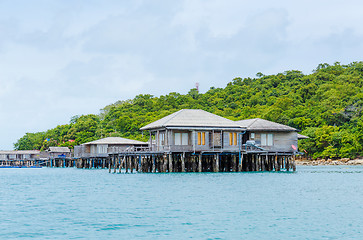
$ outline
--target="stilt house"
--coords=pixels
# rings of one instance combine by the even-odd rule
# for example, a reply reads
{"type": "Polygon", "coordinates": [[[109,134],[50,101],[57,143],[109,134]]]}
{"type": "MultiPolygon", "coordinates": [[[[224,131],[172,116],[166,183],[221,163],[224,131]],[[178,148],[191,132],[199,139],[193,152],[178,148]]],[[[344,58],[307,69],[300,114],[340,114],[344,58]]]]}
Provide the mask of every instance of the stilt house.
{"type": "Polygon", "coordinates": [[[0,165],[24,165],[24,162],[37,160],[44,159],[45,156],[38,150],[13,150],[11,151],[0,151],[0,165]]]}
{"type": "Polygon", "coordinates": [[[80,146],[75,146],[74,151],[74,158],[95,157],[108,157],[109,152],[122,152],[133,151],[144,148],[147,148],[148,143],[140,141],[134,140],[118,137],[109,137],[105,138],[86,143],[79,145],[80,146]]]}
{"type": "Polygon", "coordinates": [[[205,111],[197,109],[183,109],[145,126],[139,130],[148,130],[150,134],[150,139],[149,144],[151,147],[151,151],[158,152],[167,152],[171,153],[180,152],[238,152],[240,148],[240,135],[246,129],[233,121],[205,111]]]}
{"type": "Polygon", "coordinates": [[[40,153],[42,153],[38,150],[13,150],[11,151],[0,151],[0,160],[30,160],[39,159],[40,157],[40,153]]]}
{"type": "Polygon", "coordinates": [[[47,150],[50,159],[59,158],[70,158],[71,156],[71,150],[67,147],[49,147],[49,149],[47,150]]]}

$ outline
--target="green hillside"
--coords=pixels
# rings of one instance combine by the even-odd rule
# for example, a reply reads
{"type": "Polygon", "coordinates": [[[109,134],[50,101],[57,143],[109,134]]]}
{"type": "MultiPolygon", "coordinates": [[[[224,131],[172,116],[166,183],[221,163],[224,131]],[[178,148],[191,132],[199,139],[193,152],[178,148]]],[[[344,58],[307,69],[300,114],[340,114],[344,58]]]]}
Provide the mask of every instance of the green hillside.
{"type": "Polygon", "coordinates": [[[310,156],[327,158],[348,157],[353,158],[363,154],[363,120],[362,116],[363,98],[363,62],[355,62],[348,65],[337,63],[333,65],[321,64],[314,70],[312,74],[306,75],[299,71],[288,71],[274,75],[265,75],[258,73],[256,78],[236,78],[229,82],[225,88],[212,88],[203,94],[198,93],[196,89],[191,89],[188,94],[170,93],[164,96],[157,97],[150,95],[138,95],[134,99],[117,102],[102,109],[100,115],[86,115],[73,117],[69,124],[58,126],[45,132],[29,133],[25,135],[14,144],[15,149],[44,149],[50,146],[58,145],[63,146],[72,146],[103,137],[112,136],[119,136],[141,140],[147,140],[147,133],[144,137],[138,129],[147,124],[183,108],[192,108],[205,110],[233,120],[237,120],[258,117],[288,125],[302,130],[301,134],[307,135],[311,139],[303,140],[299,143],[300,150],[305,149],[310,156]]]}

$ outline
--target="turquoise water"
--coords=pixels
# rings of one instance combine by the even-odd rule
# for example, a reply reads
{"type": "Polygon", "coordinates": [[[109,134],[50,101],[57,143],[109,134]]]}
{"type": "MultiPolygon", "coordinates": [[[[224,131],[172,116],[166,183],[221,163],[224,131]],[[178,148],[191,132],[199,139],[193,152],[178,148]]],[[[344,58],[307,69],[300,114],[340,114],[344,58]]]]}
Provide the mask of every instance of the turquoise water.
{"type": "Polygon", "coordinates": [[[107,170],[53,169],[48,168],[36,169],[0,169],[0,239],[180,239],[192,238],[197,239],[362,239],[363,233],[363,167],[323,166],[325,167],[298,167],[297,173],[187,173],[155,174],[109,174],[107,170]]]}

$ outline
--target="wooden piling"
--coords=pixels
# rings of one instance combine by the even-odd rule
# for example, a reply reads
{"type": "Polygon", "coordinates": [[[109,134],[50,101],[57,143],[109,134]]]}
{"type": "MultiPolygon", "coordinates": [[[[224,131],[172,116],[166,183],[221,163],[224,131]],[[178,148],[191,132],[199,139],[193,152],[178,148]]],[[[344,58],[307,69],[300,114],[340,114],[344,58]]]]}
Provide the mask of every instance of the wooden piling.
{"type": "Polygon", "coordinates": [[[121,158],[119,155],[119,173],[121,173],[122,169],[122,165],[123,157],[121,158]]]}
{"type": "Polygon", "coordinates": [[[181,172],[185,172],[185,153],[183,152],[181,156],[181,172]]]}
{"type": "Polygon", "coordinates": [[[233,155],[232,158],[232,170],[233,172],[237,172],[238,170],[237,166],[238,166],[237,162],[237,158],[236,155],[233,155]]]}
{"type": "Polygon", "coordinates": [[[126,156],[125,159],[125,172],[128,173],[129,163],[129,156],[126,156]]]}
{"type": "Polygon", "coordinates": [[[219,156],[220,155],[216,154],[214,156],[214,172],[219,172],[219,156]]]}
{"type": "Polygon", "coordinates": [[[199,154],[198,163],[198,172],[202,172],[202,153],[199,154]]]}
{"type": "Polygon", "coordinates": [[[155,156],[151,156],[152,166],[152,172],[155,173],[156,171],[156,157],[155,156]]]}
{"type": "Polygon", "coordinates": [[[117,167],[117,159],[115,155],[113,158],[113,163],[114,167],[113,165],[114,169],[114,173],[116,173],[117,167]]]}
{"type": "Polygon", "coordinates": [[[169,173],[173,171],[173,161],[172,154],[169,154],[168,165],[169,165],[168,170],[169,173]]]}
{"type": "Polygon", "coordinates": [[[293,157],[292,163],[293,161],[292,165],[293,171],[296,171],[296,167],[295,158],[295,154],[293,157]]]}

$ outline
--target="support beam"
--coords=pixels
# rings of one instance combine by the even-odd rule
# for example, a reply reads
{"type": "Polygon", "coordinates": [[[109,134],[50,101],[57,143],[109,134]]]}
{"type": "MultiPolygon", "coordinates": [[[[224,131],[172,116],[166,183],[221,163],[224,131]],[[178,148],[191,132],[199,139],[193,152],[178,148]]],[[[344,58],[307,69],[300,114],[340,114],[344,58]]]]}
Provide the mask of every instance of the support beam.
{"type": "Polygon", "coordinates": [[[214,167],[214,172],[219,172],[219,165],[220,155],[219,154],[215,154],[214,157],[214,161],[215,161],[214,166],[215,168],[214,167]]]}
{"type": "Polygon", "coordinates": [[[202,153],[199,154],[198,163],[198,172],[202,172],[202,153]]]}
{"type": "Polygon", "coordinates": [[[155,156],[151,156],[152,166],[152,172],[155,173],[156,171],[156,157],[155,156]]]}
{"type": "Polygon", "coordinates": [[[181,171],[184,172],[185,172],[185,153],[182,153],[181,158],[181,171]]]}
{"type": "Polygon", "coordinates": [[[171,153],[169,155],[169,168],[168,172],[171,173],[169,172],[173,172],[173,157],[171,153]]]}

